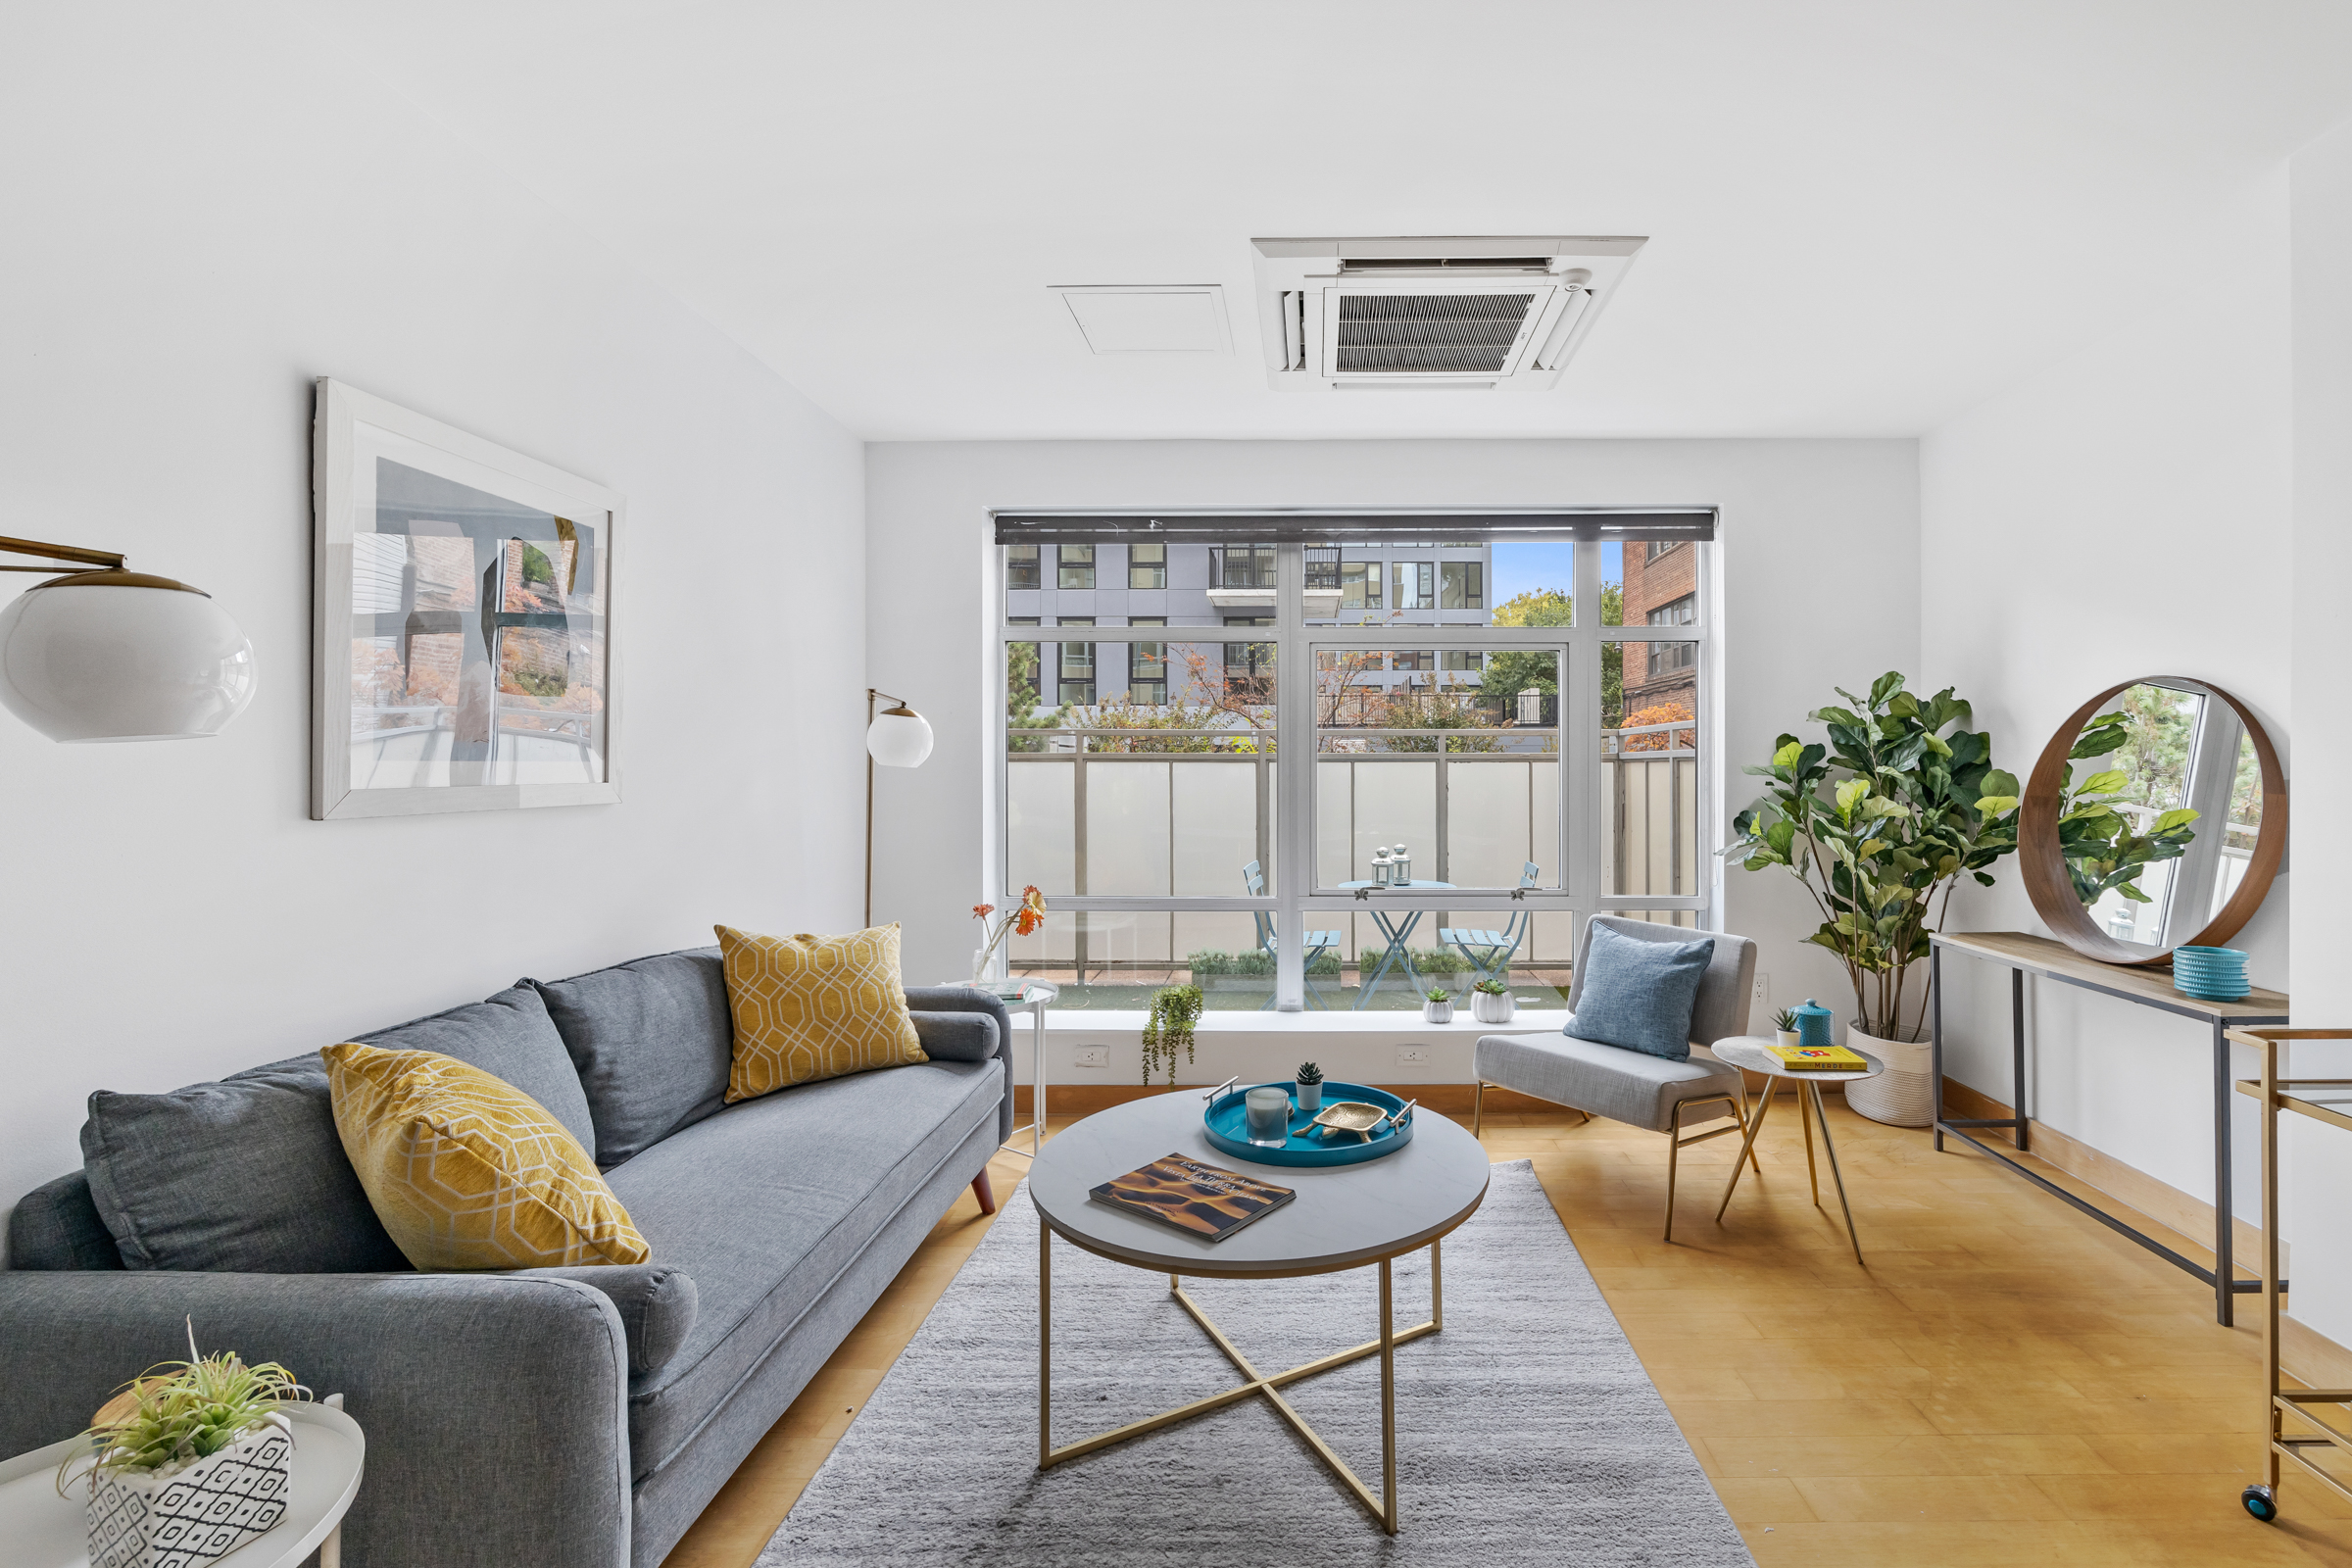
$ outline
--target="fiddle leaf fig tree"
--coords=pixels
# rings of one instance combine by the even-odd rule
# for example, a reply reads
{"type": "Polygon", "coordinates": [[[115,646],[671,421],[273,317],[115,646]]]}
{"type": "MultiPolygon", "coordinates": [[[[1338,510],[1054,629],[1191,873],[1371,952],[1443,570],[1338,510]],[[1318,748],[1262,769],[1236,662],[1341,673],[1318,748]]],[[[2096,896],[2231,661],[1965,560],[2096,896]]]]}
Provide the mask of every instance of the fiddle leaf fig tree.
{"type": "Polygon", "coordinates": [[[1990,765],[1990,734],[1969,730],[1973,710],[1948,688],[1924,700],[1905,690],[1903,675],[1889,670],[1862,698],[1837,688],[1848,706],[1817,709],[1807,718],[1826,727],[1827,746],[1784,733],[1769,764],[1743,770],[1771,780],[1764,796],[1733,819],[1734,841],[1724,852],[1751,870],[1784,866],[1803,884],[1823,918],[1810,940],[1838,955],[1856,994],[1858,1024],[1872,1036],[1893,1040],[1915,1039],[1929,1001],[1925,984],[1914,1002],[1906,996],[1910,967],[1928,957],[1931,932],[1939,928],[1953,887],[1964,872],[1990,886],[1986,868],[2017,848],[2018,780],[1990,765]]]}

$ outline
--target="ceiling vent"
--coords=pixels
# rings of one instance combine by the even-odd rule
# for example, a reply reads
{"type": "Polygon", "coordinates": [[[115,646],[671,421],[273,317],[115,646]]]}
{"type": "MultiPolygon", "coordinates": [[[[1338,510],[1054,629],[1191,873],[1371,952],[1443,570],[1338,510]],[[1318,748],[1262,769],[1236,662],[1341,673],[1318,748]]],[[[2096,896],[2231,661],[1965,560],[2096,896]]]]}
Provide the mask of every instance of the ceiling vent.
{"type": "Polygon", "coordinates": [[[1270,385],[1295,389],[1542,389],[1550,387],[1591,328],[1643,238],[1514,237],[1488,238],[1264,239],[1254,240],[1257,298],[1270,385]]]}

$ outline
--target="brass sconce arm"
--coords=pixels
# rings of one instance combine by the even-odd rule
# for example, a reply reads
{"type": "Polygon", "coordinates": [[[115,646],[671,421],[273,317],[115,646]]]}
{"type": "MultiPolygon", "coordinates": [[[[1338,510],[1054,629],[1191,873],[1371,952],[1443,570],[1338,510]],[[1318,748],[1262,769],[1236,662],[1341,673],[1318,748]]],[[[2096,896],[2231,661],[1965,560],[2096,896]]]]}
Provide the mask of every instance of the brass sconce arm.
{"type": "Polygon", "coordinates": [[[0,564],[0,570],[12,571],[53,573],[83,566],[120,570],[125,565],[125,557],[121,554],[0,536],[0,553],[43,558],[59,564],[38,565],[0,564]]]}

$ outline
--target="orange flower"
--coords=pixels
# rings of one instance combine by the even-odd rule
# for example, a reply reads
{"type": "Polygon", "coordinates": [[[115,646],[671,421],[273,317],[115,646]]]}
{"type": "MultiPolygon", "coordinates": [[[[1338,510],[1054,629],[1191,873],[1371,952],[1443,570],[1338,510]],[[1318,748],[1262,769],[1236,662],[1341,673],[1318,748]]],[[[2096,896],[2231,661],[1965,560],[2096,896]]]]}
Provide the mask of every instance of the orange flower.
{"type": "Polygon", "coordinates": [[[983,904],[973,906],[972,914],[974,918],[985,921],[988,915],[992,913],[995,907],[992,904],[983,904]]]}

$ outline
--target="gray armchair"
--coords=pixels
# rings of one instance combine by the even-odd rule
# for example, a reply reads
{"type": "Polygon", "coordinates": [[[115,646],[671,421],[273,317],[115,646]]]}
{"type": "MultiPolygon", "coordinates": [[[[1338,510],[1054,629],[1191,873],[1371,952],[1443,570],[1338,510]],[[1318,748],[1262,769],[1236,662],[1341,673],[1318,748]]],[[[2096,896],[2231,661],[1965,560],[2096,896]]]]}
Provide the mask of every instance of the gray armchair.
{"type": "MultiPolygon", "coordinates": [[[[1715,951],[1696,994],[1690,1028],[1691,1055],[1684,1062],[1567,1036],[1486,1036],[1475,1047],[1474,1135],[1483,1123],[1483,1094],[1490,1085],[1509,1090],[1667,1135],[1670,1141],[1664,1239],[1670,1242],[1679,1149],[1745,1129],[1747,1121],[1745,1079],[1737,1067],[1713,1057],[1709,1045],[1745,1034],[1755,966],[1755,944],[1741,937],[1713,932],[1715,951]],[[1687,1135],[1685,1127],[1727,1118],[1733,1124],[1687,1135]]],[[[1682,944],[1710,933],[1611,915],[1589,918],[1579,944],[1569,1004],[1573,1015],[1584,991],[1592,925],[1605,925],[1619,935],[1642,941],[1682,944]]]]}

